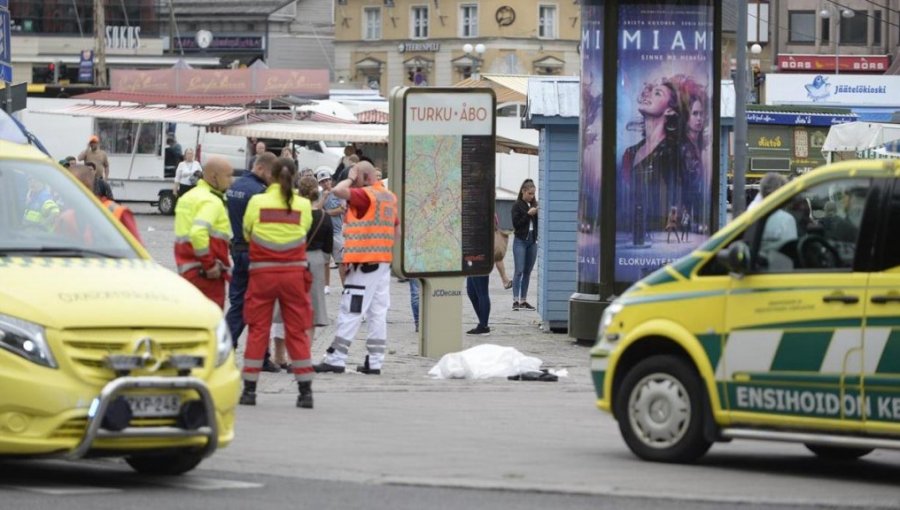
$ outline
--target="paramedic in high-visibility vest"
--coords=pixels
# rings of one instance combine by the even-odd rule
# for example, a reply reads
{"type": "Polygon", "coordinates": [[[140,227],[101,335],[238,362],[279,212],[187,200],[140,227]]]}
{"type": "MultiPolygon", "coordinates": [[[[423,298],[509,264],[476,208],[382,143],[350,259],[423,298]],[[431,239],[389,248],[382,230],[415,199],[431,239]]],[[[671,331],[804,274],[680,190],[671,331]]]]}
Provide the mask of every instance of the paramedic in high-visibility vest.
{"type": "Polygon", "coordinates": [[[346,179],[338,183],[332,191],[336,197],[349,201],[343,228],[345,241],[342,261],[347,271],[336,328],[335,337],[322,363],[315,366],[316,372],[344,373],[349,349],[365,315],[368,328],[366,345],[368,353],[363,364],[356,367],[357,372],[370,375],[380,375],[385,356],[387,335],[386,318],[390,303],[390,270],[394,240],[398,234],[397,200],[394,194],[387,190],[377,177],[375,168],[368,161],[362,161],[352,166],[346,179]]]}
{"type": "Polygon", "coordinates": [[[29,177],[28,182],[29,186],[25,202],[24,225],[38,230],[50,231],[53,230],[56,220],[60,214],[60,208],[58,203],[54,199],[52,194],[44,182],[33,177],[29,177]]]}
{"type": "Polygon", "coordinates": [[[244,387],[239,402],[243,405],[255,405],[257,382],[264,363],[264,354],[268,346],[275,302],[279,303],[285,331],[285,344],[292,361],[291,369],[298,384],[299,393],[296,405],[301,408],[313,408],[312,383],[314,371],[311,359],[311,341],[306,331],[313,326],[310,292],[312,276],[308,269],[306,250],[306,237],[312,222],[312,210],[310,201],[294,192],[293,185],[297,174],[296,165],[291,158],[279,158],[272,168],[271,181],[265,192],[253,196],[249,201],[243,220],[243,235],[249,245],[249,280],[244,306],[244,318],[249,327],[248,337],[244,355],[243,374],[244,387]]]}
{"type": "Polygon", "coordinates": [[[229,276],[229,247],[232,233],[224,201],[224,193],[231,184],[233,168],[224,158],[214,157],[208,160],[203,170],[203,177],[192,190],[180,197],[175,207],[175,245],[174,252],[178,273],[193,284],[211,300],[224,309],[226,282],[229,276]]]}

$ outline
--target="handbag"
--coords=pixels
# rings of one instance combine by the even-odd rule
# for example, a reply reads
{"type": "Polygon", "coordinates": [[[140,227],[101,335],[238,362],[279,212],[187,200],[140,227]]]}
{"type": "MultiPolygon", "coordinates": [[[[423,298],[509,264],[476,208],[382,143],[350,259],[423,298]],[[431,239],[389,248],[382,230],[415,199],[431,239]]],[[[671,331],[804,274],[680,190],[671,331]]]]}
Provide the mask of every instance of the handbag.
{"type": "Polygon", "coordinates": [[[494,237],[494,262],[498,262],[503,260],[508,248],[509,233],[495,228],[494,237]]]}
{"type": "Polygon", "coordinates": [[[306,236],[306,246],[308,247],[309,244],[315,236],[324,221],[325,213],[322,209],[319,221],[312,232],[312,234],[306,236]]]}

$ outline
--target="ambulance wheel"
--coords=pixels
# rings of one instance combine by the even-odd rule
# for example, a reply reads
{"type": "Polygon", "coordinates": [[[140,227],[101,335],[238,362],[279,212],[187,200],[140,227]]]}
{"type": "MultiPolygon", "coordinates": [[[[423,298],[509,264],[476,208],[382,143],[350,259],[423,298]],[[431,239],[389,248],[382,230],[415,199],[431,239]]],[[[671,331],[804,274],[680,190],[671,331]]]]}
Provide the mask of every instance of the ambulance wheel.
{"type": "Polygon", "coordinates": [[[859,448],[819,445],[817,444],[805,444],[806,448],[812,452],[817,456],[824,459],[833,460],[854,460],[862,457],[875,450],[871,448],[859,448]]]}
{"type": "Polygon", "coordinates": [[[195,468],[204,458],[200,452],[192,451],[187,451],[183,452],[178,452],[162,454],[134,455],[125,459],[128,464],[138,473],[152,475],[179,475],[187,472],[195,468]]]}
{"type": "Polygon", "coordinates": [[[692,462],[704,455],[712,444],[703,435],[703,415],[707,407],[704,402],[705,394],[698,375],[692,366],[681,357],[670,355],[656,355],[639,362],[626,374],[616,395],[615,413],[622,436],[633,453],[642,459],[663,462],[692,462]]]}
{"type": "Polygon", "coordinates": [[[175,195],[170,191],[164,191],[159,196],[158,209],[160,213],[166,215],[170,215],[174,214],[175,205],[176,199],[175,195]]]}

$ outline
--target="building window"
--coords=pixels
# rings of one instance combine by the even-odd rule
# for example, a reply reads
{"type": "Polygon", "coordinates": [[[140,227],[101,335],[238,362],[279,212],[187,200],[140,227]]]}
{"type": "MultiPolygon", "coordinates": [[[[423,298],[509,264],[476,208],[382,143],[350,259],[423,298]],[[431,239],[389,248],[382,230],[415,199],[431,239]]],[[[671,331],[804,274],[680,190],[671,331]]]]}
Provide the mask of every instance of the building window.
{"type": "Polygon", "coordinates": [[[864,10],[854,10],[855,15],[850,18],[840,17],[840,33],[839,35],[841,44],[846,44],[867,45],[868,13],[864,10]]]}
{"type": "Polygon", "coordinates": [[[815,42],[815,35],[816,15],[816,11],[789,11],[789,43],[810,44],[815,42]]]}
{"type": "Polygon", "coordinates": [[[550,5],[539,5],[538,36],[540,38],[556,38],[556,21],[557,17],[556,6],[550,5]]]}
{"type": "Polygon", "coordinates": [[[750,0],[747,5],[748,11],[748,43],[767,43],[769,40],[769,4],[767,0],[755,1],[750,0]]]}
{"type": "Polygon", "coordinates": [[[821,33],[820,40],[822,45],[828,45],[830,42],[830,30],[831,22],[830,18],[821,18],[821,33]]]}
{"type": "Polygon", "coordinates": [[[381,9],[378,7],[366,7],[364,10],[364,31],[363,38],[366,40],[378,40],[382,38],[381,29],[381,9]]]}
{"type": "Polygon", "coordinates": [[[460,5],[460,37],[466,38],[477,37],[478,35],[478,13],[477,4],[460,5]]]}
{"type": "Polygon", "coordinates": [[[416,39],[423,39],[428,38],[429,20],[428,6],[413,6],[411,9],[411,38],[416,39]]]}
{"type": "Polygon", "coordinates": [[[873,45],[880,45],[882,42],[882,10],[873,11],[873,45]]]}

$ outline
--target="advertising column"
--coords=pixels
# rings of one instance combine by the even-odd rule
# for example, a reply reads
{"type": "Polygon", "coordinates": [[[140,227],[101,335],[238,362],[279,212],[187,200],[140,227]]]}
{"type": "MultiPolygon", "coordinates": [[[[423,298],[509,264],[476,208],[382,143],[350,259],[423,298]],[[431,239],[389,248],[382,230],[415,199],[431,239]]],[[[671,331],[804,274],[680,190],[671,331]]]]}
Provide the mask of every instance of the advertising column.
{"type": "Polygon", "coordinates": [[[710,236],[717,208],[717,176],[712,162],[717,160],[720,38],[719,2],[712,0],[582,0],[580,180],[577,233],[577,291],[569,299],[569,337],[592,343],[596,335],[599,318],[606,305],[637,281],[697,248],[710,236]]]}
{"type": "Polygon", "coordinates": [[[616,131],[616,233],[614,269],[616,283],[630,284],[692,251],[708,238],[711,224],[713,131],[711,127],[714,83],[714,5],[710,2],[624,3],[619,6],[617,48],[618,53],[616,131]]]}
{"type": "Polygon", "coordinates": [[[576,258],[576,291],[569,299],[569,336],[583,342],[591,342],[596,334],[596,319],[602,311],[601,279],[609,280],[610,275],[603,274],[602,253],[601,246],[604,242],[600,233],[604,223],[602,219],[602,181],[604,152],[603,145],[604,104],[604,50],[606,46],[605,13],[608,3],[604,0],[585,0],[581,6],[582,36],[580,49],[581,66],[580,165],[576,258]]]}

